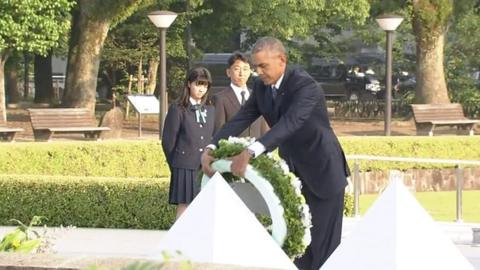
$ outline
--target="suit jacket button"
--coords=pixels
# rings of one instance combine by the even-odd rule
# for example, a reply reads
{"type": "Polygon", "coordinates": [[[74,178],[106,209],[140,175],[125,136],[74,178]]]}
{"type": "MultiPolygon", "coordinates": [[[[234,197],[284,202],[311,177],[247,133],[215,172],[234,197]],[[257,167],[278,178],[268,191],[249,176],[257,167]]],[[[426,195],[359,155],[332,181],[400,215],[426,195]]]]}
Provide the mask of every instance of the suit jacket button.
{"type": "Polygon", "coordinates": [[[200,139],[203,140],[204,138],[204,136],[200,136],[200,139]]]}
{"type": "Polygon", "coordinates": [[[203,152],[203,148],[199,148],[199,151],[202,152],[203,152]]]}

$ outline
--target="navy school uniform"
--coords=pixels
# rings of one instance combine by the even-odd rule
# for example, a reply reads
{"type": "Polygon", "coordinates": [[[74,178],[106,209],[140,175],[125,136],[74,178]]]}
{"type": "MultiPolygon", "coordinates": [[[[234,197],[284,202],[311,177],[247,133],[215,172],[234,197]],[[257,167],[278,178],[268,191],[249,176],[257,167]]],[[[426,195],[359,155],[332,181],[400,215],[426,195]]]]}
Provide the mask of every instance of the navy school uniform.
{"type": "Polygon", "coordinates": [[[200,108],[196,105],[190,105],[187,109],[177,104],[172,104],[169,109],[165,119],[164,130],[162,136],[162,147],[171,171],[171,177],[169,195],[169,204],[189,204],[199,192],[200,184],[197,178],[201,164],[200,159],[205,147],[211,141],[214,129],[214,107],[209,105],[204,105],[200,108]],[[198,119],[196,110],[201,110],[206,117],[203,119],[198,119]]]}

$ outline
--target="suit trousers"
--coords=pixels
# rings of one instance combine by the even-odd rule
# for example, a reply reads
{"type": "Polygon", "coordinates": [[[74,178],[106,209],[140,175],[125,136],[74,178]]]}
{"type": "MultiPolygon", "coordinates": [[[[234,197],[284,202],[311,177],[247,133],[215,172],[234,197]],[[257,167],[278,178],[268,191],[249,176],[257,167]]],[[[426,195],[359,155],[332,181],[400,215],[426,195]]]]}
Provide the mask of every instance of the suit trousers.
{"type": "Polygon", "coordinates": [[[306,251],[302,257],[296,259],[295,263],[299,270],[317,270],[321,267],[336,248],[340,244],[342,229],[344,202],[344,190],[329,198],[320,198],[314,195],[308,188],[304,186],[302,192],[310,208],[312,219],[312,225],[311,232],[312,240],[306,251]]]}

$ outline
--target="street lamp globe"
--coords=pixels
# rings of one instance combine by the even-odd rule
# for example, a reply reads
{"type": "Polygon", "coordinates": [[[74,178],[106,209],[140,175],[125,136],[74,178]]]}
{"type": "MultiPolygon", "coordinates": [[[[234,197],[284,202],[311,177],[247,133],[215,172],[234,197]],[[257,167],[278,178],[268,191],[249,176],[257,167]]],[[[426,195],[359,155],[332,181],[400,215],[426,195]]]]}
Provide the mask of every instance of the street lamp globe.
{"type": "Polygon", "coordinates": [[[384,14],[377,17],[376,20],[379,26],[385,31],[395,31],[404,19],[401,16],[388,14],[384,14]]]}
{"type": "Polygon", "coordinates": [[[168,28],[173,22],[176,18],[177,16],[178,15],[174,12],[162,10],[160,11],[154,11],[148,14],[148,17],[154,25],[158,28],[168,28]]]}

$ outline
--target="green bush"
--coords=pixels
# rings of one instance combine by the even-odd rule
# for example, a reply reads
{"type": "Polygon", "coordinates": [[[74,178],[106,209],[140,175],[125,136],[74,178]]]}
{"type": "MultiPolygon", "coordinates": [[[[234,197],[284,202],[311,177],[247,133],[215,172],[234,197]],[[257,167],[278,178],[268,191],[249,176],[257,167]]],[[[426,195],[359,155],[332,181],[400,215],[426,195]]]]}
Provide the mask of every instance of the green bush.
{"type": "Polygon", "coordinates": [[[122,178],[88,177],[37,176],[33,175],[0,175],[0,224],[7,225],[12,218],[25,222],[37,215],[46,217],[45,224],[49,226],[71,225],[79,227],[150,229],[167,229],[172,225],[175,218],[174,208],[168,204],[168,180],[155,178],[122,178]]]}
{"type": "Polygon", "coordinates": [[[17,174],[50,175],[93,176],[120,177],[164,177],[169,175],[169,170],[159,141],[148,140],[150,141],[114,141],[92,142],[87,141],[77,142],[56,142],[40,143],[36,142],[28,143],[0,144],[0,174],[17,174]]]}
{"type": "MultiPolygon", "coordinates": [[[[169,171],[159,141],[139,141],[65,142],[0,144],[0,224],[7,225],[9,219],[14,218],[26,222],[36,215],[47,216],[46,226],[72,225],[83,227],[129,228],[148,229],[168,229],[174,220],[174,208],[168,205],[168,179],[169,171]]],[[[383,156],[475,160],[480,160],[480,136],[394,137],[362,137],[340,137],[340,141],[347,155],[357,154],[383,156]]],[[[420,164],[400,162],[359,161],[361,170],[379,170],[423,168],[444,168],[453,166],[446,164],[420,164]]],[[[346,197],[345,215],[350,215],[353,208],[351,197],[346,197]]]]}
{"type": "Polygon", "coordinates": [[[354,216],[354,197],[352,193],[345,193],[344,202],[344,210],[343,212],[344,216],[350,217],[354,216]]]}
{"type": "MultiPolygon", "coordinates": [[[[151,140],[139,141],[70,142],[26,143],[0,144],[0,174],[64,175],[79,176],[133,177],[147,177],[156,178],[169,176],[169,170],[159,141],[151,140]]],[[[414,157],[452,159],[480,160],[480,136],[438,136],[434,137],[412,136],[372,137],[353,136],[351,137],[339,137],[340,141],[347,155],[352,155],[356,154],[401,157],[414,157]]],[[[442,164],[419,164],[400,162],[368,162],[362,161],[360,165],[362,170],[380,170],[422,168],[439,168],[452,167],[452,165],[442,164]]]]}
{"type": "MultiPolygon", "coordinates": [[[[371,136],[367,137],[341,137],[340,141],[347,156],[356,154],[380,156],[428,158],[443,159],[468,160],[480,160],[480,136],[439,136],[435,137],[417,136],[376,137],[371,136]]],[[[379,170],[389,170],[396,169],[400,170],[413,169],[450,168],[455,166],[450,164],[414,163],[399,162],[367,161],[359,161],[360,169],[364,171],[379,170]]],[[[353,169],[353,161],[349,159],[349,164],[353,169]]]]}

